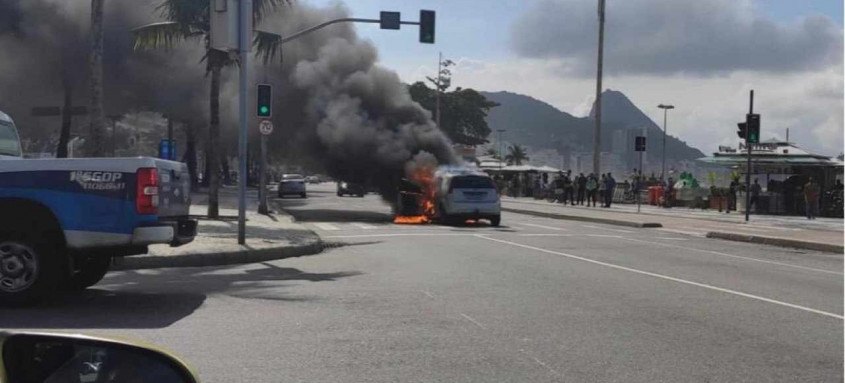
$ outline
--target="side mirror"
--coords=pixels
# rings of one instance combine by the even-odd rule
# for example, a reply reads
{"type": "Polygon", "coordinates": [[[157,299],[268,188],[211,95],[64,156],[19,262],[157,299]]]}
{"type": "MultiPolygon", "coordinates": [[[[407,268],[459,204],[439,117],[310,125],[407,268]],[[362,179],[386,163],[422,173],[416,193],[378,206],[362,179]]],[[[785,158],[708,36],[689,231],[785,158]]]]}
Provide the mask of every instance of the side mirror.
{"type": "Polygon", "coordinates": [[[85,336],[50,334],[16,334],[0,333],[0,351],[2,351],[2,363],[0,363],[0,381],[9,382],[27,382],[50,383],[57,382],[80,383],[86,382],[99,383],[135,382],[140,383],[195,383],[199,381],[185,364],[169,354],[123,341],[118,341],[85,336]]]}

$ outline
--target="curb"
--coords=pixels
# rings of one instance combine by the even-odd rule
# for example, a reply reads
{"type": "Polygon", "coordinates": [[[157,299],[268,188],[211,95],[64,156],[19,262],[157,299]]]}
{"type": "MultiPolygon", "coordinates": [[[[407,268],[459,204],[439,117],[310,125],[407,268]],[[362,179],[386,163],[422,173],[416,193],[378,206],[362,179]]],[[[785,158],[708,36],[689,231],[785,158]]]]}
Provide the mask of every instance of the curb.
{"type": "Polygon", "coordinates": [[[561,219],[577,221],[600,223],[614,225],[639,228],[658,228],[662,227],[662,224],[657,222],[641,222],[629,221],[605,218],[579,216],[577,215],[569,215],[554,213],[542,212],[531,210],[515,209],[513,208],[501,207],[501,210],[514,213],[524,214],[556,219],[561,219]]]}
{"type": "Polygon", "coordinates": [[[115,258],[109,271],[165,268],[218,266],[239,264],[254,263],[315,254],[322,252],[324,248],[323,240],[318,239],[314,242],[304,245],[274,247],[262,249],[247,249],[235,251],[223,252],[195,253],[171,256],[144,256],[115,258]]]}
{"type": "Polygon", "coordinates": [[[742,234],[719,232],[708,232],[706,235],[707,238],[711,238],[750,243],[764,244],[769,245],[819,251],[842,254],[845,250],[845,246],[825,243],[781,238],[742,234]]]}

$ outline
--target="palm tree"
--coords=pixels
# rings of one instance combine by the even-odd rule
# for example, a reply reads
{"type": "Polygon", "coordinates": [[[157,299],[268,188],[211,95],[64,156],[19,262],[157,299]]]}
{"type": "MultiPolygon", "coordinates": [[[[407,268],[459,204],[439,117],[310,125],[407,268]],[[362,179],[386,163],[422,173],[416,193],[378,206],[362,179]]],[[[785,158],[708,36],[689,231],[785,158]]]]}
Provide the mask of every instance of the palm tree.
{"type": "Polygon", "coordinates": [[[485,156],[489,156],[495,159],[499,159],[499,155],[498,151],[494,148],[492,147],[490,147],[486,149],[484,153],[485,156]]]}
{"type": "Polygon", "coordinates": [[[87,155],[93,157],[102,157],[105,153],[105,146],[103,140],[105,125],[105,121],[102,98],[103,92],[103,69],[102,65],[103,51],[103,10],[105,0],[91,0],[91,34],[92,42],[89,61],[89,70],[91,78],[90,83],[90,95],[91,105],[90,116],[89,139],[87,143],[87,155]]]}
{"type": "Polygon", "coordinates": [[[522,165],[522,161],[528,161],[529,159],[526,149],[520,145],[515,144],[508,147],[508,153],[505,157],[505,161],[510,165],[522,165]]]}
{"type": "MultiPolygon", "coordinates": [[[[211,169],[209,176],[208,217],[217,218],[219,214],[218,202],[219,180],[220,133],[219,100],[221,73],[223,68],[237,65],[237,59],[230,58],[228,53],[210,48],[210,0],[164,0],[157,8],[166,21],[145,25],[133,30],[136,50],[171,48],[181,41],[198,40],[204,43],[206,52],[202,60],[206,62],[206,73],[210,75],[210,113],[209,138],[206,150],[206,166],[211,169]]],[[[255,30],[253,43],[257,56],[261,57],[265,63],[272,61],[279,49],[280,36],[255,30]]],[[[256,23],[266,14],[272,11],[288,0],[253,0],[254,19],[256,23]]]]}

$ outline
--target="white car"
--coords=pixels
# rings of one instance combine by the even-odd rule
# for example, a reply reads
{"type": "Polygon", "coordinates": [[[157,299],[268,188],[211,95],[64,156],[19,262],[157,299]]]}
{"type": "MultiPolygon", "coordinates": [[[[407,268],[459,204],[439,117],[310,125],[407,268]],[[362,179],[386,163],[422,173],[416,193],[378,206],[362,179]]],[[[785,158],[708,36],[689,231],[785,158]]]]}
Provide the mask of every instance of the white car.
{"type": "Polygon", "coordinates": [[[287,195],[298,195],[302,198],[306,198],[307,196],[304,177],[299,174],[284,174],[278,186],[278,196],[282,198],[287,195]]]}
{"type": "Polygon", "coordinates": [[[469,219],[477,220],[482,219],[489,220],[492,226],[499,226],[501,221],[501,208],[499,194],[494,182],[490,176],[485,173],[471,169],[442,168],[435,173],[436,193],[435,215],[437,219],[446,223],[459,223],[469,219]]]}

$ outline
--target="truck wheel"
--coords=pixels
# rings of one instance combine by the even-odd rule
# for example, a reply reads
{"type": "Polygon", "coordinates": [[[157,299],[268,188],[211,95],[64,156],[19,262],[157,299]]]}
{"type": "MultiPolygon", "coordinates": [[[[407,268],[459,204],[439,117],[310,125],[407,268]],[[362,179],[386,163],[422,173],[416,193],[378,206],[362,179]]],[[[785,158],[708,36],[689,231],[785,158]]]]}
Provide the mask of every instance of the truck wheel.
{"type": "Polygon", "coordinates": [[[500,214],[496,216],[490,218],[490,222],[492,226],[496,227],[500,226],[501,218],[500,214]]]}
{"type": "Polygon", "coordinates": [[[343,193],[339,191],[338,190],[337,195],[338,197],[342,197],[343,195],[343,193]]]}
{"type": "Polygon", "coordinates": [[[36,302],[55,290],[61,280],[64,262],[55,244],[46,238],[40,237],[37,233],[30,235],[19,233],[0,233],[0,304],[9,305],[20,305],[36,302]]]}
{"type": "Polygon", "coordinates": [[[90,257],[78,257],[75,261],[73,274],[69,276],[65,283],[66,289],[70,291],[80,291],[96,284],[101,281],[108,271],[111,263],[111,258],[106,256],[90,257]]]}

